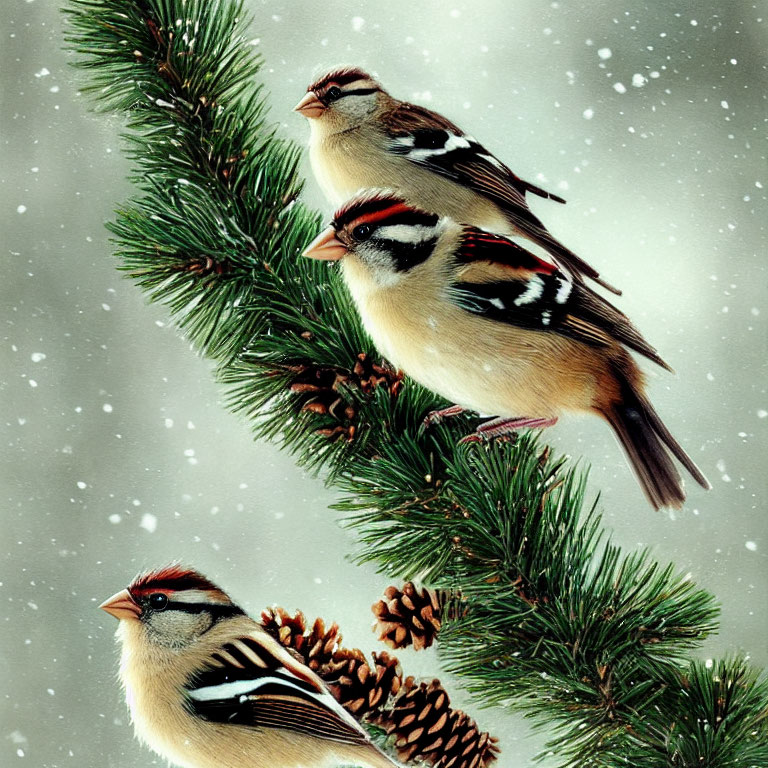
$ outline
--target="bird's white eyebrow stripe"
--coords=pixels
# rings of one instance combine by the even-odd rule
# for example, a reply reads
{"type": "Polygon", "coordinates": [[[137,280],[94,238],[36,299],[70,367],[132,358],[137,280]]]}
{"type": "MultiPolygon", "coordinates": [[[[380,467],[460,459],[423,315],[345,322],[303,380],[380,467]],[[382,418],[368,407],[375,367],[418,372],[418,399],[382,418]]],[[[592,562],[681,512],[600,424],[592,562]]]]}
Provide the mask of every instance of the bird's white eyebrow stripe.
{"type": "MultiPolygon", "coordinates": [[[[372,80],[363,78],[358,78],[358,79],[344,84],[336,87],[340,87],[342,91],[348,90],[352,90],[357,89],[354,87],[360,87],[361,84],[370,84],[372,80]]],[[[330,84],[331,86],[334,84],[332,80],[330,84]]]]}
{"type": "Polygon", "coordinates": [[[209,591],[191,589],[175,591],[169,595],[169,599],[174,602],[180,603],[203,604],[207,603],[213,605],[229,604],[227,598],[217,599],[218,596],[214,593],[209,591]]]}
{"type": "Polygon", "coordinates": [[[435,237],[438,229],[434,226],[416,225],[395,224],[381,227],[376,230],[375,238],[388,239],[400,242],[416,244],[424,242],[435,237]]]}

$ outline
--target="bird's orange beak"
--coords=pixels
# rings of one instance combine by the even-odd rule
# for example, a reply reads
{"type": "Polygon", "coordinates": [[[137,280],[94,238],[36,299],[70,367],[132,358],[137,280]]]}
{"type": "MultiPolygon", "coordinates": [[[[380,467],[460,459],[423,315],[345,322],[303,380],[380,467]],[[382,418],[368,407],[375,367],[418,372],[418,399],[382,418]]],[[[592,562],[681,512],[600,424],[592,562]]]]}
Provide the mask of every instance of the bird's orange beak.
{"type": "Polygon", "coordinates": [[[348,250],[346,246],[339,240],[334,229],[330,226],[314,239],[303,253],[303,256],[314,259],[334,261],[339,260],[347,254],[348,250]]]}
{"type": "Polygon", "coordinates": [[[318,98],[313,91],[309,91],[294,108],[294,110],[299,112],[308,118],[313,119],[318,117],[325,111],[326,107],[318,98]]]}
{"type": "Polygon", "coordinates": [[[112,596],[99,606],[99,607],[119,620],[124,619],[138,619],[142,612],[140,607],[134,600],[126,588],[112,596]]]}

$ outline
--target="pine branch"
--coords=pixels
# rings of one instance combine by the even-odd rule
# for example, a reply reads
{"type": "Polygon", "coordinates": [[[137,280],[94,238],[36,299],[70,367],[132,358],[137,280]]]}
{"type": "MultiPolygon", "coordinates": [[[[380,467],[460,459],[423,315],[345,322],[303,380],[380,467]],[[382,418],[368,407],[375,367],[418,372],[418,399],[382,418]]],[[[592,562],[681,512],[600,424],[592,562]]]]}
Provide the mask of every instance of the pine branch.
{"type": "Polygon", "coordinates": [[[276,440],[346,494],[338,508],[349,511],[364,546],[359,557],[398,577],[422,577],[431,587],[462,591],[466,610],[446,619],[441,635],[441,651],[482,702],[520,706],[558,736],[553,745],[563,765],[625,765],[630,754],[644,758],[629,765],[710,766],[758,765],[768,740],[766,683],[740,661],[720,663],[715,670],[686,665],[686,656],[715,627],[716,609],[713,597],[644,553],[624,554],[604,538],[595,505],[585,506],[584,475],[551,456],[530,434],[511,442],[457,446],[474,421],[464,416],[424,430],[424,414],[444,403],[381,362],[363,331],[336,270],[298,257],[318,229],[319,217],[297,201],[302,184],[297,174],[298,149],[282,141],[267,123],[266,96],[254,82],[260,63],[244,36],[248,20],[237,0],[68,0],[69,45],[87,74],[87,87],[99,109],[126,116],[128,145],[138,197],[121,207],[112,226],[119,263],[152,299],[165,305],[184,334],[218,365],[218,374],[229,390],[229,406],[248,415],[257,436],[276,440]],[[717,738],[690,718],[691,702],[721,718],[717,738]],[[725,675],[733,683],[728,696],[714,695],[725,675]]]}

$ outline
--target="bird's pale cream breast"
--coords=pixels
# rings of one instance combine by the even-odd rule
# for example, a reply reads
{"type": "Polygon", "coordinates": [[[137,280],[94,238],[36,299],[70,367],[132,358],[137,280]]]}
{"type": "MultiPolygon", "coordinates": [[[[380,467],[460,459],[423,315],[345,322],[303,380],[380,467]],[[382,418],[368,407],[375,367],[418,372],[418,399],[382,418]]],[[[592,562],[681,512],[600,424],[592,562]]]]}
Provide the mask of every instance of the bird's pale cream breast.
{"type": "Polygon", "coordinates": [[[353,257],[344,258],[343,265],[345,279],[367,330],[382,355],[416,381],[451,401],[485,415],[540,417],[554,416],[561,410],[582,410],[591,406],[595,385],[590,350],[557,334],[539,333],[533,345],[530,332],[470,313],[450,301],[446,293],[445,260],[437,253],[430,261],[415,268],[391,285],[376,284],[362,263],[353,257]],[[575,345],[580,347],[578,356],[568,354],[575,345]]]}

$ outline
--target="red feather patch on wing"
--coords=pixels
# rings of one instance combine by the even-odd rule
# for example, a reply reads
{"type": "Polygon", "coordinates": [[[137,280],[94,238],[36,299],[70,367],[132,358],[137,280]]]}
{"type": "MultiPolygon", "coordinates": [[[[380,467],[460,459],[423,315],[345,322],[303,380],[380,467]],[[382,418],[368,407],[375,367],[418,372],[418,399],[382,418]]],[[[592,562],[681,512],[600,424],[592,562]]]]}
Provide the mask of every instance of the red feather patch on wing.
{"type": "Polygon", "coordinates": [[[468,263],[486,261],[513,268],[549,275],[553,274],[558,271],[556,266],[539,258],[529,251],[510,240],[504,237],[492,234],[472,227],[464,228],[458,255],[459,260],[468,263]]]}

